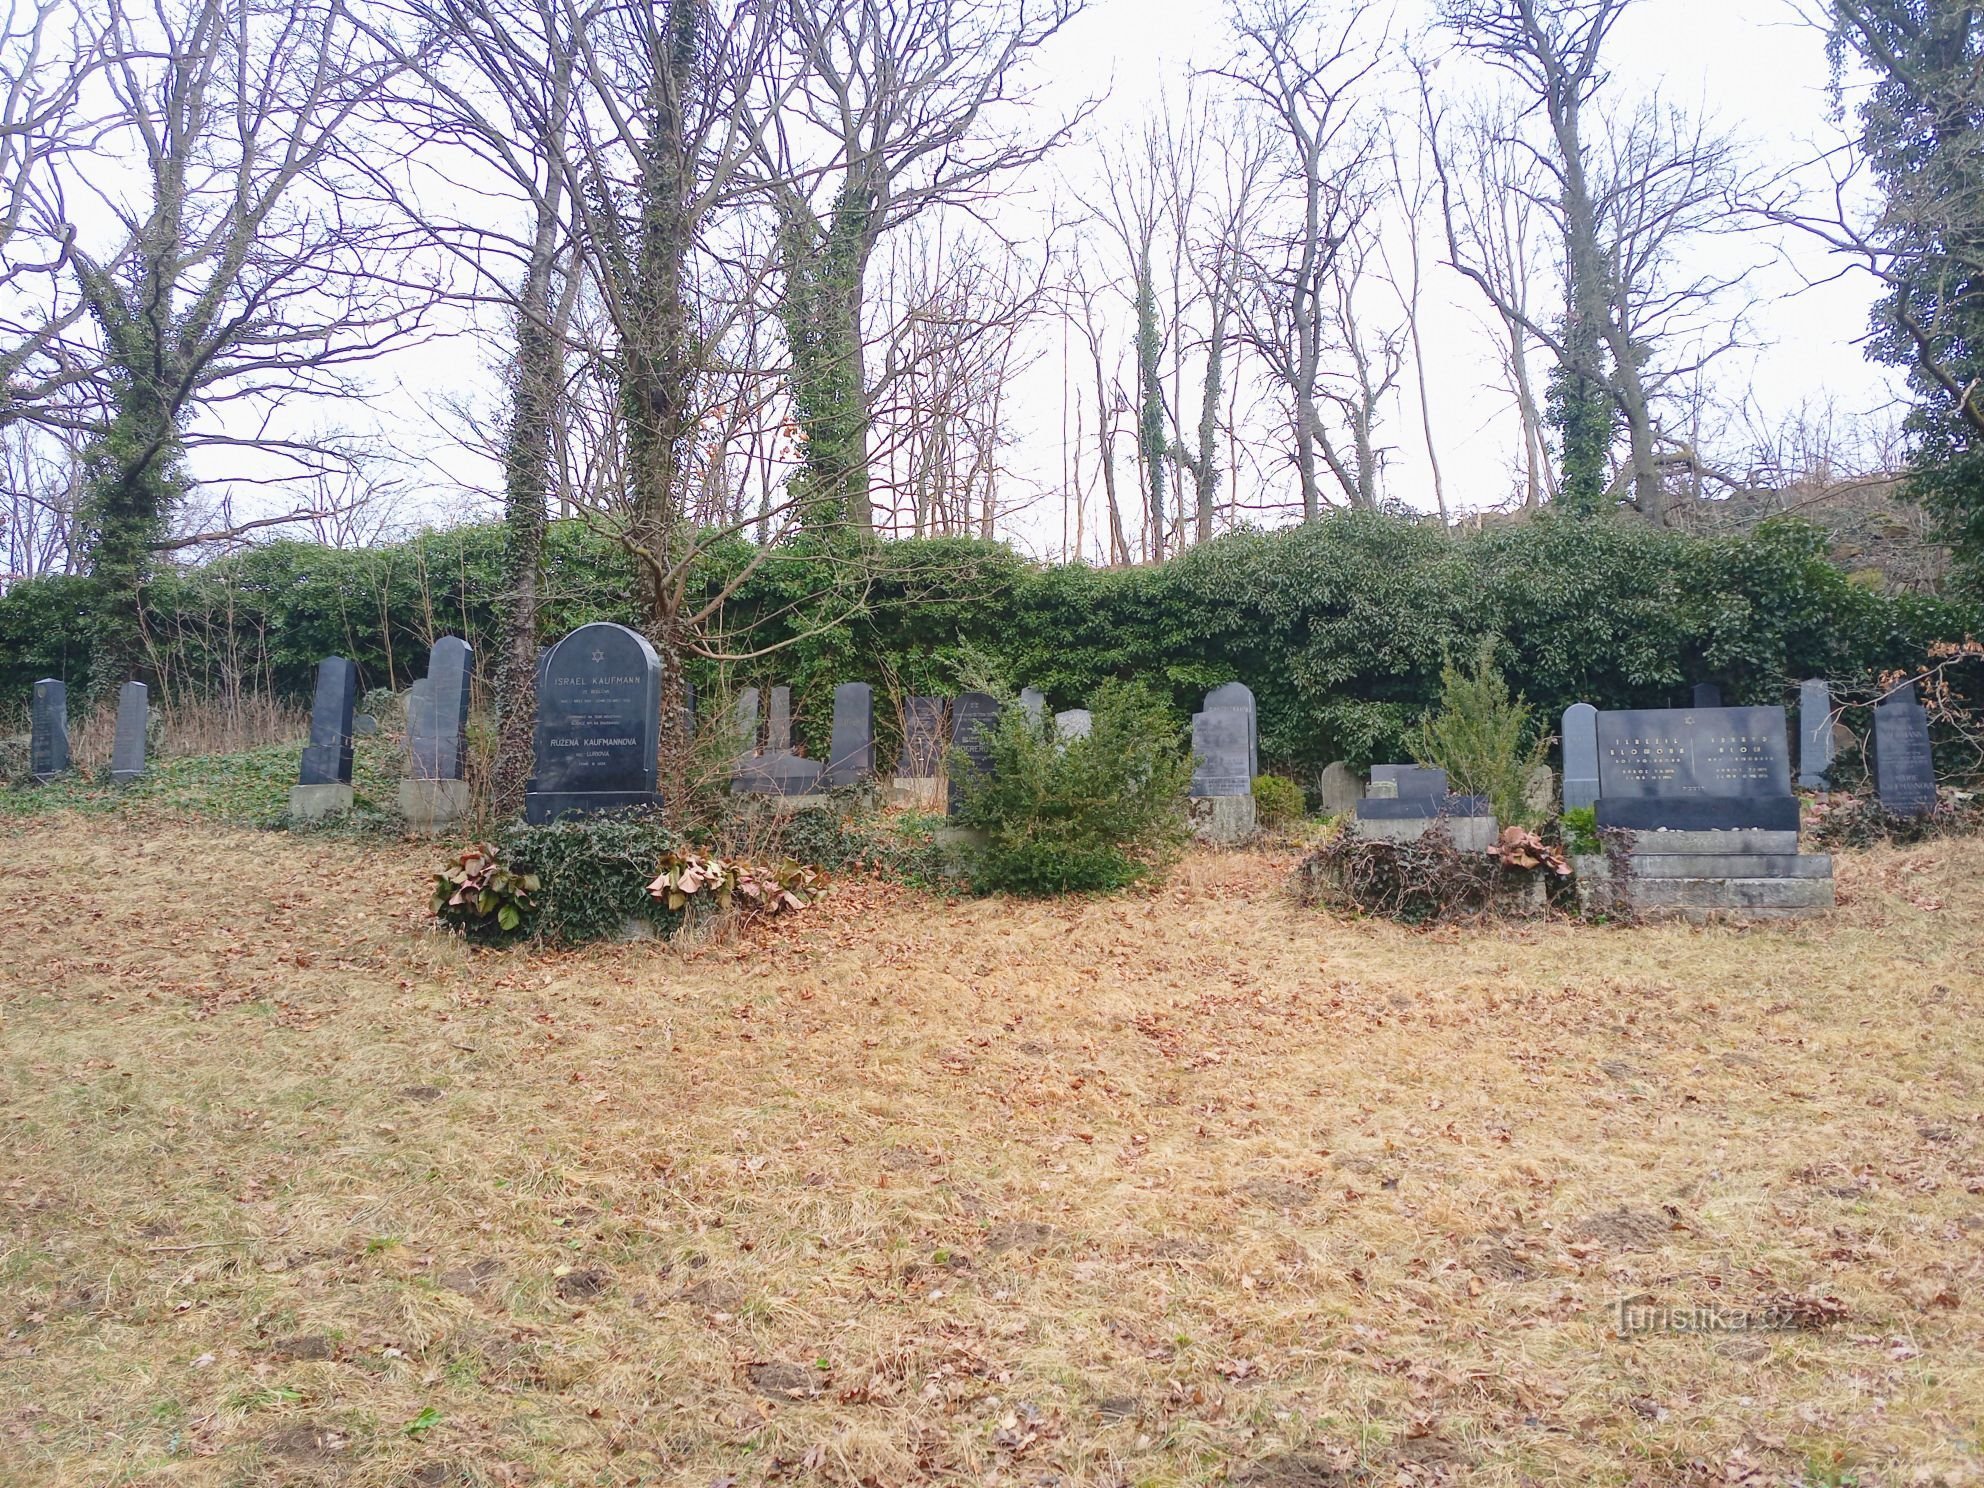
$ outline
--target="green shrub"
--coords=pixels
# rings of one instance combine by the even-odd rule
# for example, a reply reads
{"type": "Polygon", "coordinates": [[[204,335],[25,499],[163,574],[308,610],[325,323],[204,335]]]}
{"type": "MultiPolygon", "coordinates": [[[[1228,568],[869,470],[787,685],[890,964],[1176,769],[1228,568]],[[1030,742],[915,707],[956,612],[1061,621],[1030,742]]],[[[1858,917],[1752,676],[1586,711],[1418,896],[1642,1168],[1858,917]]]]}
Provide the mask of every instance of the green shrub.
{"type": "Polygon", "coordinates": [[[533,930],[542,940],[569,945],[618,937],[632,921],[648,924],[659,934],[671,933],[683,918],[648,893],[665,857],[682,844],[654,813],[570,818],[550,825],[514,825],[496,844],[497,855],[512,871],[538,879],[533,930]]]}
{"type": "Polygon", "coordinates": [[[1269,829],[1297,820],[1305,813],[1306,801],[1301,785],[1285,777],[1265,774],[1253,778],[1252,787],[1258,825],[1269,829]]]}
{"type": "Polygon", "coordinates": [[[1495,657],[1499,640],[1491,635],[1479,641],[1472,664],[1465,671],[1450,661],[1443,666],[1440,709],[1421,720],[1408,737],[1409,750],[1418,761],[1444,769],[1456,794],[1488,796],[1495,816],[1504,824],[1534,825],[1541,819],[1526,802],[1526,777],[1547,753],[1548,737],[1534,725],[1532,711],[1521,696],[1512,697],[1495,657]]]}
{"type": "Polygon", "coordinates": [[[968,854],[968,876],[977,891],[1048,894],[1118,889],[1141,878],[1172,857],[1185,838],[1184,796],[1192,774],[1192,756],[1175,714],[1151,692],[1135,684],[1111,682],[1091,698],[1092,728],[1087,737],[1060,741],[1046,722],[1037,723],[1017,704],[1008,704],[990,741],[993,769],[988,773],[972,772],[960,756],[951,761],[964,795],[957,823],[983,833],[983,842],[968,854]]]}
{"type": "Polygon", "coordinates": [[[1586,806],[1566,809],[1560,817],[1561,835],[1567,850],[1576,855],[1589,855],[1598,853],[1602,847],[1597,823],[1595,807],[1586,806]]]}
{"type": "Polygon", "coordinates": [[[494,943],[529,935],[535,914],[533,899],[541,884],[535,874],[517,873],[500,861],[491,846],[473,846],[460,853],[447,867],[436,873],[431,910],[448,927],[477,942],[494,943]]]}

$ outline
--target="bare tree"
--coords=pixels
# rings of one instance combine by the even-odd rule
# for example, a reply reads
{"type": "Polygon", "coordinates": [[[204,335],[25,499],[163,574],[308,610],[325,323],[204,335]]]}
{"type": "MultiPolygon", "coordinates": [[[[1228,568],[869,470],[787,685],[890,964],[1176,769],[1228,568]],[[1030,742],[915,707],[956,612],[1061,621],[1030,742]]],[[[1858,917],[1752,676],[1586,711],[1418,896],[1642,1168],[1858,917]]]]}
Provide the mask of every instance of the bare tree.
{"type": "MultiPolygon", "coordinates": [[[[1369,194],[1363,179],[1376,152],[1374,131],[1356,110],[1355,88],[1378,63],[1377,46],[1359,37],[1364,18],[1361,7],[1332,11],[1313,0],[1230,0],[1239,56],[1216,74],[1239,86],[1278,134],[1277,168],[1269,197],[1278,209],[1275,224],[1258,233],[1251,261],[1247,342],[1287,397],[1304,520],[1315,520],[1323,509],[1323,469],[1332,471],[1354,505],[1374,501],[1375,463],[1365,461],[1353,418],[1351,451],[1339,451],[1332,442],[1323,411],[1331,396],[1323,387],[1332,340],[1343,341],[1350,282],[1339,278],[1338,257],[1369,194]]],[[[1349,381],[1335,393],[1339,408],[1371,410],[1373,395],[1390,380],[1375,368],[1368,348],[1345,347],[1353,352],[1349,381]]]]}
{"type": "Polygon", "coordinates": [[[1521,174],[1482,189],[1520,192],[1545,213],[1562,246],[1563,315],[1551,324],[1516,293],[1515,265],[1496,257],[1497,236],[1484,230],[1484,211],[1455,205],[1462,168],[1448,158],[1436,111],[1431,112],[1452,265],[1478,287],[1506,324],[1518,325],[1554,357],[1559,372],[1553,391],[1562,465],[1561,497],[1589,507],[1598,501],[1613,424],[1623,427],[1628,447],[1621,474],[1634,506],[1650,521],[1665,521],[1668,494],[1661,478],[1660,393],[1734,344],[1740,315],[1722,314],[1725,297],[1748,273],[1692,274],[1682,270],[1688,243],[1735,224],[1734,206],[1747,189],[1731,139],[1653,98],[1625,109],[1603,107],[1605,42],[1631,0],[1451,0],[1447,14],[1463,43],[1516,81],[1521,103],[1491,124],[1477,123],[1471,154],[1479,162],[1520,165],[1521,174]]]}
{"type": "Polygon", "coordinates": [[[1035,163],[1066,138],[1079,117],[1031,131],[1017,106],[1028,101],[1027,62],[1083,9],[1084,0],[784,0],[780,7],[803,82],[790,107],[771,119],[762,162],[779,217],[784,288],[780,311],[792,360],[792,393],[804,437],[808,509],[865,531],[875,527],[868,481],[871,390],[865,352],[867,270],[883,235],[935,207],[975,207],[1016,171],[1035,163]]]}

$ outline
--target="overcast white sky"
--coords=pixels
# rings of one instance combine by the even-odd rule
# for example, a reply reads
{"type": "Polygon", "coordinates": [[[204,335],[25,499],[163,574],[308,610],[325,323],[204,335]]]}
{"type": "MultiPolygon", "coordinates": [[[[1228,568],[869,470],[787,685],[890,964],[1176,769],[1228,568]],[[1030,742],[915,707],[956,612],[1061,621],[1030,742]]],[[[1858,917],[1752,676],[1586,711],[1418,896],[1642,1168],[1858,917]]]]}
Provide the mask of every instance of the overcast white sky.
{"type": "MultiPolygon", "coordinates": [[[[1657,87],[1668,101],[1708,114],[1752,143],[1756,160],[1778,169],[1808,159],[1840,130],[1830,119],[1823,35],[1801,23],[1787,0],[1644,0],[1621,21],[1609,47],[1618,88],[1627,96],[1657,87]]],[[[1712,248],[1772,262],[1755,276],[1749,342],[1719,363],[1715,381],[1732,402],[1750,394],[1775,417],[1810,401],[1830,400],[1846,414],[1874,414],[1893,403],[1894,379],[1865,362],[1854,340],[1864,328],[1872,289],[1856,276],[1794,295],[1804,278],[1825,278],[1837,269],[1805,242],[1759,237],[1712,248]]],[[[1099,138],[1141,122],[1167,80],[1175,89],[1193,66],[1219,62],[1228,52],[1221,6],[1208,0],[1094,0],[1042,57],[1047,103],[1073,104],[1107,86],[1110,96],[1089,134],[1099,138]]],[[[1510,493],[1516,437],[1477,292],[1450,270],[1435,268],[1422,309],[1435,434],[1451,508],[1462,510],[1498,505],[1510,493]]],[[[416,485],[422,510],[451,515],[492,514],[497,471],[453,442],[436,410],[451,397],[495,398],[499,387],[483,349],[462,342],[408,350],[378,369],[375,413],[392,440],[426,461],[416,485]],[[489,506],[463,492],[488,492],[489,506]]],[[[1059,355],[1042,358],[1012,402],[1014,434],[1009,490],[1056,487],[1063,467],[1059,355]]],[[[1387,424],[1387,494],[1424,510],[1433,506],[1415,408],[1400,405],[1387,424]]],[[[1040,557],[1060,556],[1060,502],[1053,496],[1019,516],[1010,535],[1040,557]]],[[[1431,7],[1422,0],[1401,0],[1388,29],[1423,52],[1442,44],[1425,33],[1431,7]]],[[[1056,162],[1064,190],[1079,200],[1093,168],[1093,140],[1071,146],[1056,162]]],[[[1030,216],[1048,182],[1035,181],[1014,212],[1030,216]]],[[[1442,70],[1458,83],[1476,63],[1454,58],[1442,70]]],[[[1428,223],[1427,246],[1437,260],[1436,229],[1428,223]]]]}

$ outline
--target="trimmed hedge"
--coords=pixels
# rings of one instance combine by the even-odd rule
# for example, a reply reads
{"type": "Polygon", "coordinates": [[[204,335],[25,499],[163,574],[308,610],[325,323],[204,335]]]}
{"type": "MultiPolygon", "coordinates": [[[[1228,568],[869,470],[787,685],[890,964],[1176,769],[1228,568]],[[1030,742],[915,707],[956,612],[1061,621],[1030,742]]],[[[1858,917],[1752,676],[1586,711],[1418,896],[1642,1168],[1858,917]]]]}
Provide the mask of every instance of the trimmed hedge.
{"type": "MultiPolygon", "coordinates": [[[[967,651],[991,656],[1014,683],[1039,686],[1057,708],[1082,704],[1109,678],[1143,681],[1185,717],[1208,687],[1238,676],[1258,697],[1263,766],[1299,774],[1329,761],[1397,758],[1405,727],[1438,701],[1442,661],[1497,633],[1503,674],[1548,720],[1578,699],[1606,708],[1681,704],[1694,681],[1718,681],[1730,703],[1785,703],[1802,676],[1855,680],[1918,663],[1928,643],[1983,629],[1977,609],[1935,597],[1888,594],[1857,585],[1827,559],[1818,528],[1775,518],[1746,535],[1702,539],[1621,520],[1542,517],[1466,533],[1374,514],[1342,514],[1292,529],[1231,534],[1157,567],[1111,570],[1033,566],[1002,545],[963,539],[904,541],[831,552],[795,545],[761,566],[725,610],[732,633],[759,624],[761,638],[800,635],[863,597],[856,619],[830,625],[728,681],[792,684],[798,729],[816,754],[825,748],[835,684],[860,679],[910,692],[953,693],[967,651]]],[[[201,689],[234,675],[294,698],[307,697],[316,660],[334,651],[356,659],[366,686],[404,686],[421,674],[432,636],[454,630],[492,656],[500,591],[500,527],[460,527],[357,553],[282,542],[163,578],[149,594],[147,621],[173,680],[201,689]]],[[[24,582],[0,598],[0,695],[23,709],[34,678],[53,674],[88,687],[89,585],[80,579],[24,582]]],[[[631,569],[615,545],[575,523],[556,523],[547,546],[546,638],[592,619],[634,620],[631,569]]],[[[739,542],[711,558],[713,578],[752,551],[739,542]]],[[[707,691],[722,679],[699,663],[691,679],[707,691]]]]}

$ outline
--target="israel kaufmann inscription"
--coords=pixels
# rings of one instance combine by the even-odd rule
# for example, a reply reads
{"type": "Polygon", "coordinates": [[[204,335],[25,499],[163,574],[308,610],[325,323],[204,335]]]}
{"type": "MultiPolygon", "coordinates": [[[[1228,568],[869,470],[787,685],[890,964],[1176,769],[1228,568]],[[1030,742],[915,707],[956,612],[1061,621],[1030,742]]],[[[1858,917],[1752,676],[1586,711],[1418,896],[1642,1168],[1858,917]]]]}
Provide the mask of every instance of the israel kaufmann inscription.
{"type": "Polygon", "coordinates": [[[1787,725],[1783,708],[1741,707],[1689,710],[1622,710],[1597,714],[1600,791],[1602,797],[1787,797],[1791,790],[1787,725]]]}
{"type": "Polygon", "coordinates": [[[651,804],[656,786],[660,677],[658,660],[645,638],[622,626],[604,623],[582,626],[555,645],[544,659],[540,679],[534,777],[525,807],[529,820],[544,821],[580,812],[608,811],[651,804]]]}

